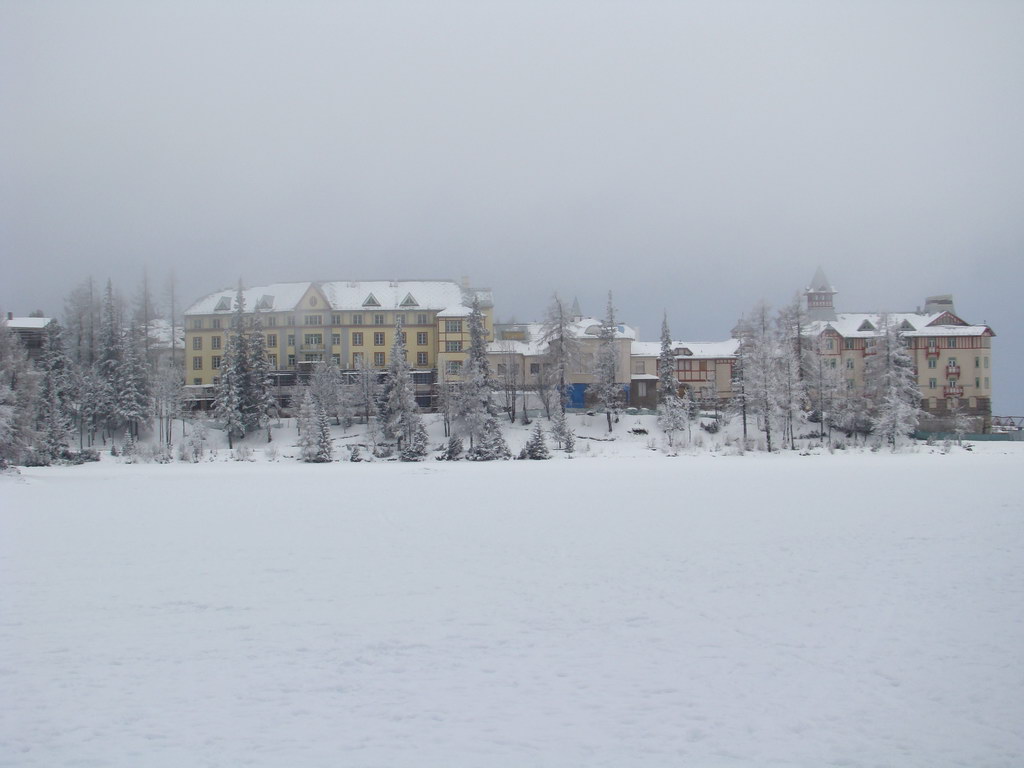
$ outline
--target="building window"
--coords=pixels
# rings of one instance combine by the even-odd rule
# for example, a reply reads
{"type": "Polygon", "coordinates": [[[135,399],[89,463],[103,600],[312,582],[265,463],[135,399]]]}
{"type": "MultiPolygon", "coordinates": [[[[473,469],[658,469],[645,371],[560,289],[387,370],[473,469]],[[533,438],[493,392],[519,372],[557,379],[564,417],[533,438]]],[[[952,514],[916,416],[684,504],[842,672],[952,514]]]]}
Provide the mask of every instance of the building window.
{"type": "Polygon", "coordinates": [[[303,344],[307,347],[318,347],[322,345],[323,341],[323,336],[319,333],[305,333],[303,339],[304,339],[303,344]]]}
{"type": "Polygon", "coordinates": [[[202,329],[203,325],[203,320],[200,318],[194,318],[192,321],[192,329],[202,329]]]}
{"type": "Polygon", "coordinates": [[[352,325],[363,325],[364,319],[362,314],[352,314],[352,325]]]}
{"type": "Polygon", "coordinates": [[[974,385],[976,389],[980,389],[980,377],[975,377],[975,383],[974,385]]]}
{"type": "Polygon", "coordinates": [[[211,349],[217,350],[221,349],[222,338],[219,336],[213,336],[211,339],[211,349]]]}
{"type": "Polygon", "coordinates": [[[957,338],[955,337],[950,337],[948,340],[948,347],[951,348],[956,348],[957,346],[957,338]]]}
{"type": "Polygon", "coordinates": [[[213,318],[212,321],[212,328],[215,329],[220,329],[221,327],[221,319],[219,318],[213,318]]]}
{"type": "Polygon", "coordinates": [[[502,363],[498,363],[496,367],[496,374],[499,376],[505,376],[507,372],[507,366],[502,363]]]}
{"type": "Polygon", "coordinates": [[[341,361],[340,354],[331,354],[331,361],[333,365],[340,366],[341,361]]]}
{"type": "Polygon", "coordinates": [[[352,346],[363,346],[363,332],[352,332],[352,346]]]}
{"type": "Polygon", "coordinates": [[[295,316],[291,315],[287,316],[286,317],[286,325],[290,326],[294,326],[295,324],[295,316]]]}
{"type": "Polygon", "coordinates": [[[385,325],[385,314],[373,314],[373,325],[385,325]]]}
{"type": "Polygon", "coordinates": [[[990,385],[989,382],[989,378],[985,376],[984,381],[984,386],[986,390],[988,390],[990,385]]]}
{"type": "Polygon", "coordinates": [[[193,384],[199,387],[202,383],[202,379],[197,377],[193,379],[193,384]]]}
{"type": "Polygon", "coordinates": [[[202,356],[194,356],[192,359],[192,370],[202,370],[202,356]]]}
{"type": "Polygon", "coordinates": [[[953,367],[957,365],[957,358],[955,357],[951,357],[949,358],[948,359],[948,366],[953,367]]]}
{"type": "Polygon", "coordinates": [[[462,333],[462,320],[445,320],[445,333],[462,333]]]}
{"type": "Polygon", "coordinates": [[[416,340],[418,346],[426,346],[428,343],[428,336],[427,332],[417,332],[416,340]]]}
{"type": "Polygon", "coordinates": [[[848,339],[844,339],[844,348],[847,350],[851,350],[855,348],[854,339],[850,338],[846,338],[848,339]]]}
{"type": "Polygon", "coordinates": [[[222,360],[221,356],[216,355],[212,357],[212,368],[215,370],[219,370],[221,366],[221,360],[222,360]]]}
{"type": "Polygon", "coordinates": [[[202,350],[202,337],[195,336],[192,340],[192,350],[202,350]]]}
{"type": "Polygon", "coordinates": [[[277,368],[277,354],[269,354],[268,357],[269,364],[271,368],[277,368]]]}
{"type": "Polygon", "coordinates": [[[385,353],[381,352],[374,352],[374,366],[381,367],[385,365],[385,353]]]}
{"type": "Polygon", "coordinates": [[[835,349],[835,340],[832,338],[828,338],[826,341],[827,350],[832,351],[835,349]]]}
{"type": "Polygon", "coordinates": [[[338,333],[333,333],[331,336],[331,345],[341,345],[341,335],[338,333]]]}
{"type": "Polygon", "coordinates": [[[304,317],[304,325],[311,326],[309,325],[316,326],[322,325],[322,315],[318,314],[311,314],[304,317]]]}
{"type": "Polygon", "coordinates": [[[462,341],[445,341],[445,352],[462,352],[462,341]]]}
{"type": "Polygon", "coordinates": [[[848,379],[846,380],[847,390],[853,390],[855,385],[855,383],[854,379],[848,379]]]}
{"type": "Polygon", "coordinates": [[[633,360],[633,374],[645,374],[645,360],[633,360]]]}
{"type": "Polygon", "coordinates": [[[287,357],[287,366],[290,368],[295,368],[296,358],[294,354],[289,354],[287,357]]]}
{"type": "Polygon", "coordinates": [[[928,368],[933,368],[931,369],[937,368],[937,358],[933,357],[932,357],[928,359],[928,368]]]}
{"type": "Polygon", "coordinates": [[[428,352],[418,352],[417,354],[416,363],[418,367],[425,367],[429,365],[428,356],[428,352]]]}
{"type": "Polygon", "coordinates": [[[833,358],[829,360],[829,366],[832,370],[837,368],[837,359],[833,358]]]}
{"type": "Polygon", "coordinates": [[[341,313],[335,313],[331,315],[331,321],[332,325],[342,325],[341,313]]]}
{"type": "Polygon", "coordinates": [[[458,375],[461,371],[462,365],[462,361],[458,360],[450,360],[446,362],[446,372],[451,375],[458,375]]]}
{"type": "Polygon", "coordinates": [[[988,369],[989,365],[989,359],[987,356],[983,358],[984,362],[984,368],[988,369]]]}
{"type": "Polygon", "coordinates": [[[384,332],[374,332],[373,337],[373,342],[374,346],[385,346],[385,336],[384,332]]]}
{"type": "Polygon", "coordinates": [[[271,348],[277,348],[277,334],[276,333],[272,334],[267,334],[267,346],[271,348]]]}
{"type": "Polygon", "coordinates": [[[647,393],[647,382],[643,381],[638,382],[638,397],[646,397],[647,393]]]}
{"type": "Polygon", "coordinates": [[[846,360],[846,369],[849,370],[853,370],[854,368],[854,361],[851,357],[846,360]]]}
{"type": "Polygon", "coordinates": [[[404,313],[395,313],[395,324],[402,323],[404,326],[406,319],[406,317],[404,313]]]}
{"type": "Polygon", "coordinates": [[[540,363],[530,363],[529,370],[531,375],[539,375],[540,371],[540,363]]]}
{"type": "Polygon", "coordinates": [[[428,315],[425,313],[420,313],[416,315],[416,324],[420,325],[424,325],[428,324],[428,315]]]}
{"type": "Polygon", "coordinates": [[[361,366],[363,361],[363,353],[359,352],[356,352],[352,354],[353,367],[357,368],[361,366]]]}
{"type": "Polygon", "coordinates": [[[929,378],[929,388],[934,390],[937,386],[937,379],[935,378],[929,378]]]}
{"type": "Polygon", "coordinates": [[[266,318],[266,327],[276,327],[277,323],[277,319],[276,316],[271,315],[266,318]]]}
{"type": "Polygon", "coordinates": [[[289,334],[287,338],[287,346],[292,347],[296,346],[295,345],[295,335],[293,334],[289,334]]]}

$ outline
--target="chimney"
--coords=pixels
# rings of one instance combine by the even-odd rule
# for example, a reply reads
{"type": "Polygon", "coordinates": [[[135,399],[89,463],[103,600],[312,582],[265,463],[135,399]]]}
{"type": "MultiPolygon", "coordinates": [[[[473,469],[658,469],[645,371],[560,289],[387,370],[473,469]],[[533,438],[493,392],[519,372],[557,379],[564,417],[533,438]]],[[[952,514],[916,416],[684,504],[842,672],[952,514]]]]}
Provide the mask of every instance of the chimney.
{"type": "Polygon", "coordinates": [[[8,312],[7,315],[7,319],[8,321],[12,321],[13,319],[13,312],[8,312]]]}

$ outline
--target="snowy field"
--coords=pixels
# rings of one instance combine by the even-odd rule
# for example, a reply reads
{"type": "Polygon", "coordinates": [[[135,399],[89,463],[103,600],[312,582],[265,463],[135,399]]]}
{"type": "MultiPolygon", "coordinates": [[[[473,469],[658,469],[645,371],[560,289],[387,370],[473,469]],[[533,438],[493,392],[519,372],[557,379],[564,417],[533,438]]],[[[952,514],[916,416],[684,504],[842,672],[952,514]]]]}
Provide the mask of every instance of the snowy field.
{"type": "Polygon", "coordinates": [[[77,467],[29,469],[0,480],[0,765],[8,766],[670,766],[1020,766],[1024,759],[1024,444],[991,443],[945,455],[925,448],[906,454],[582,457],[541,462],[304,465],[294,461],[124,465],[113,460],[77,467]]]}

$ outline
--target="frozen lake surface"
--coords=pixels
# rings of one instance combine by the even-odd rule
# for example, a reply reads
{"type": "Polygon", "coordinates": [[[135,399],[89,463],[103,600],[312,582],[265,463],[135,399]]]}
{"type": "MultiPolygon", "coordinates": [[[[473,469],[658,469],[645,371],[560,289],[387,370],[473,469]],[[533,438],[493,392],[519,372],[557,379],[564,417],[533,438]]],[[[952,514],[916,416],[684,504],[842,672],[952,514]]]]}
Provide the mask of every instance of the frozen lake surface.
{"type": "Polygon", "coordinates": [[[886,454],[603,457],[542,462],[302,465],[294,461],[123,466],[111,460],[82,467],[33,469],[0,480],[0,766],[666,766],[1017,766],[1024,754],[1024,542],[1023,445],[986,444],[974,452],[886,454]]]}

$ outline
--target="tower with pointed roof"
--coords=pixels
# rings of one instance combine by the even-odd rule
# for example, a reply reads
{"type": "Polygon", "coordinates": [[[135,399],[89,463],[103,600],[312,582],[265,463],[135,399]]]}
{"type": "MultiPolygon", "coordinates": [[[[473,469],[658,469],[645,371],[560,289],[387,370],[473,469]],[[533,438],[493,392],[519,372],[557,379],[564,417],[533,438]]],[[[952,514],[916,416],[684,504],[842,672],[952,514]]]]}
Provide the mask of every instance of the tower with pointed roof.
{"type": "Polygon", "coordinates": [[[819,265],[809,287],[805,288],[804,295],[806,299],[806,306],[809,320],[833,321],[837,319],[834,304],[834,297],[836,293],[819,265]]]}

